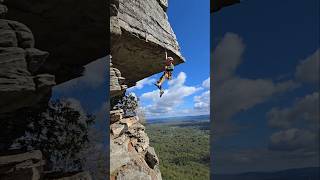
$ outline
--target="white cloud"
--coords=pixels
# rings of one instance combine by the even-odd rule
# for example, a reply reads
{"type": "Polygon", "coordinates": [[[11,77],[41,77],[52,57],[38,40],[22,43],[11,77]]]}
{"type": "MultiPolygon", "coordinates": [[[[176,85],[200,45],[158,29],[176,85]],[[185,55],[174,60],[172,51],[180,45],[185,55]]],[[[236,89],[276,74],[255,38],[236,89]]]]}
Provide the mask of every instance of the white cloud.
{"type": "Polygon", "coordinates": [[[242,55],[245,49],[245,46],[241,39],[237,34],[231,33],[226,33],[222,40],[219,43],[215,49],[213,53],[213,57],[212,62],[213,60],[214,64],[213,72],[215,80],[215,84],[228,79],[234,77],[236,69],[241,62],[242,60],[242,55]]]}
{"type": "Polygon", "coordinates": [[[208,77],[204,82],[203,80],[202,86],[205,88],[210,89],[210,77],[208,77]]]}
{"type": "Polygon", "coordinates": [[[318,92],[314,92],[314,93],[307,95],[301,99],[297,100],[292,107],[280,109],[278,108],[274,108],[270,110],[267,114],[269,124],[271,127],[282,128],[288,128],[292,127],[296,125],[299,126],[300,123],[308,124],[312,127],[313,126],[318,122],[319,118],[319,94],[318,92]]]}
{"type": "Polygon", "coordinates": [[[107,78],[107,69],[108,57],[105,57],[98,59],[90,63],[85,66],[85,70],[82,77],[77,78],[58,85],[54,87],[54,91],[63,92],[67,92],[75,90],[79,88],[79,86],[84,87],[82,86],[88,87],[93,89],[99,87],[97,86],[101,86],[105,81],[105,78],[107,78]]]}
{"type": "Polygon", "coordinates": [[[318,84],[319,82],[319,68],[320,62],[319,64],[320,58],[320,49],[318,49],[310,56],[304,60],[297,66],[295,75],[297,79],[303,82],[314,83],[318,84]]]}
{"type": "Polygon", "coordinates": [[[245,46],[240,37],[233,33],[227,33],[214,50],[213,59],[215,63],[213,71],[215,80],[213,90],[214,101],[212,101],[214,109],[215,118],[219,121],[225,121],[242,111],[247,110],[259,104],[264,102],[277,93],[281,93],[294,88],[298,85],[292,81],[287,81],[276,83],[268,79],[253,79],[243,78],[236,75],[236,71],[242,60],[242,56],[245,49],[245,46]]]}
{"type": "Polygon", "coordinates": [[[270,138],[269,149],[273,150],[282,151],[293,151],[301,149],[316,149],[315,146],[318,142],[317,137],[317,133],[313,131],[309,130],[292,128],[291,129],[283,130],[272,134],[270,138]]]}
{"type": "Polygon", "coordinates": [[[202,94],[198,96],[194,96],[194,109],[199,110],[201,112],[207,112],[209,115],[210,109],[210,92],[209,90],[202,93],[202,94]]]}
{"type": "Polygon", "coordinates": [[[184,72],[180,72],[176,78],[168,82],[169,87],[164,92],[163,96],[160,99],[159,94],[159,90],[155,90],[150,92],[145,93],[140,96],[140,100],[143,101],[151,101],[151,104],[148,105],[143,107],[147,117],[154,116],[163,116],[171,114],[177,116],[179,115],[177,111],[178,110],[180,105],[184,103],[184,98],[189,96],[197,92],[203,88],[200,87],[186,86],[185,83],[187,77],[185,73],[184,72]]]}
{"type": "Polygon", "coordinates": [[[151,85],[156,82],[156,79],[154,78],[147,78],[143,79],[137,82],[136,85],[126,90],[128,91],[132,91],[137,89],[141,89],[146,85],[151,85]]]}

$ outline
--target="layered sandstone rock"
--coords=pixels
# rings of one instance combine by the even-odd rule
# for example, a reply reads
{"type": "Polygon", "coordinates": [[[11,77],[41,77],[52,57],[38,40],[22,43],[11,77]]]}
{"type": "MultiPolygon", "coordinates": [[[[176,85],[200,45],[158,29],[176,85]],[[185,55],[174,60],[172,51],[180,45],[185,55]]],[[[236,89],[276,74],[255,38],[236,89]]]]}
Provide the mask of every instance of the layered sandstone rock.
{"type": "Polygon", "coordinates": [[[122,76],[120,71],[116,68],[114,68],[110,57],[110,96],[113,97],[117,96],[122,95],[127,88],[127,84],[126,86],[124,83],[125,78],[123,77],[122,76]]]}
{"type": "Polygon", "coordinates": [[[159,160],[153,148],[149,146],[149,138],[145,132],[145,128],[139,121],[137,116],[128,117],[124,117],[123,111],[120,109],[118,110],[114,110],[109,113],[111,113],[110,120],[111,118],[110,133],[110,171],[111,179],[115,179],[122,180],[122,179],[129,180],[143,179],[157,180],[161,180],[161,174],[159,170],[159,160]]]}
{"type": "Polygon", "coordinates": [[[166,11],[168,4],[167,0],[139,0],[135,1],[117,0],[113,0],[110,5],[111,19],[110,17],[111,45],[111,54],[113,58],[113,63],[114,67],[120,70],[126,79],[126,83],[129,87],[134,86],[136,82],[140,80],[162,71],[166,52],[175,59],[175,64],[179,64],[185,62],[180,52],[180,48],[175,35],[169,23],[166,11]]]}
{"type": "Polygon", "coordinates": [[[43,98],[49,98],[45,96],[50,96],[51,88],[55,83],[55,76],[48,74],[39,73],[39,69],[46,60],[49,54],[49,53],[35,48],[35,41],[31,30],[23,24],[15,21],[0,19],[0,97],[0,113],[11,112],[22,107],[31,106],[38,103],[43,98]]]}
{"type": "MultiPolygon", "coordinates": [[[[82,75],[85,65],[99,58],[106,56],[109,43],[107,29],[108,25],[107,12],[107,1],[97,1],[93,2],[90,0],[68,0],[64,1],[58,0],[43,0],[39,1],[35,0],[5,0],[4,4],[8,6],[8,12],[5,17],[12,20],[22,22],[31,28],[36,40],[37,46],[45,51],[50,52],[50,55],[41,67],[40,71],[55,75],[58,84],[78,77],[82,75]]],[[[0,13],[5,10],[0,5],[0,13]]]]}
{"type": "Polygon", "coordinates": [[[3,128],[3,129],[0,133],[0,151],[7,149],[15,138],[17,138],[24,134],[26,126],[29,122],[24,115],[27,112],[41,110],[47,107],[47,103],[51,96],[51,89],[56,84],[54,75],[39,71],[39,70],[47,60],[49,53],[35,48],[35,40],[32,32],[27,26],[19,22],[4,19],[0,19],[0,100],[0,122],[3,128]]]}

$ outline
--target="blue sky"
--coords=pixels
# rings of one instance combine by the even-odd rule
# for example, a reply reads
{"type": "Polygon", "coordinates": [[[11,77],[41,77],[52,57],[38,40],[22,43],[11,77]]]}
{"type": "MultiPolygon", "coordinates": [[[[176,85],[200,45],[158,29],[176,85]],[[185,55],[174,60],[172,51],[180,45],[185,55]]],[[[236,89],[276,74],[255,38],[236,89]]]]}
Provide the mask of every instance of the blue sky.
{"type": "Polygon", "coordinates": [[[208,88],[210,69],[210,63],[209,59],[210,55],[210,27],[209,4],[209,0],[206,0],[201,3],[191,0],[187,0],[182,3],[179,1],[169,1],[168,15],[169,21],[176,36],[181,49],[182,54],[185,58],[186,62],[175,67],[173,81],[180,85],[175,87],[169,85],[167,81],[165,82],[163,87],[169,91],[166,91],[162,98],[154,98],[159,96],[159,92],[153,84],[161,75],[163,73],[160,73],[138,82],[138,87],[135,87],[128,90],[128,93],[134,92],[140,99],[140,104],[148,117],[164,117],[181,116],[205,114],[209,114],[209,86],[208,88]],[[192,9],[192,13],[188,10],[192,9]],[[207,79],[206,83],[203,82],[207,79]]]}
{"type": "Polygon", "coordinates": [[[213,83],[217,96],[213,102],[217,106],[217,113],[213,115],[215,128],[221,131],[215,142],[213,151],[216,156],[214,171],[218,173],[228,173],[252,171],[268,171],[317,165],[315,156],[318,137],[317,132],[319,125],[315,119],[319,118],[318,104],[319,100],[318,86],[319,68],[319,1],[314,0],[302,1],[295,0],[291,1],[260,1],[246,0],[238,4],[223,9],[212,16],[211,21],[213,38],[211,38],[212,47],[211,51],[216,54],[213,58],[213,65],[216,65],[216,73],[213,83]]]}

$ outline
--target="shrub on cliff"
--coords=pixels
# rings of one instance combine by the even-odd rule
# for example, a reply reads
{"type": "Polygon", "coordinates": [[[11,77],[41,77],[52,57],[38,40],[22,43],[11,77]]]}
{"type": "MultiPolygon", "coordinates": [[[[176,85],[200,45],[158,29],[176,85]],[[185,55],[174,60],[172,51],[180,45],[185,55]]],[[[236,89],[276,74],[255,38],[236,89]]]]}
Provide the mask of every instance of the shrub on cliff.
{"type": "Polygon", "coordinates": [[[47,161],[47,170],[60,171],[66,172],[80,170],[82,169],[82,161],[84,160],[80,155],[81,150],[83,150],[88,142],[88,132],[89,126],[95,121],[95,117],[84,112],[80,105],[76,100],[68,99],[69,100],[54,100],[50,101],[47,110],[42,113],[30,114],[29,118],[30,118],[32,122],[29,126],[24,136],[16,140],[16,142],[13,147],[31,150],[38,149],[42,151],[47,161]]]}
{"type": "Polygon", "coordinates": [[[123,109],[125,117],[126,116],[135,116],[137,112],[138,107],[138,103],[139,99],[132,93],[125,95],[122,98],[118,99],[117,103],[115,104],[115,108],[118,108],[123,109]]]}
{"type": "Polygon", "coordinates": [[[139,106],[139,98],[133,93],[128,93],[130,94],[125,94],[122,96],[116,97],[111,100],[111,104],[114,110],[115,109],[123,109],[125,117],[138,116],[140,124],[141,123],[146,123],[145,116],[143,109],[140,107],[139,106]]]}

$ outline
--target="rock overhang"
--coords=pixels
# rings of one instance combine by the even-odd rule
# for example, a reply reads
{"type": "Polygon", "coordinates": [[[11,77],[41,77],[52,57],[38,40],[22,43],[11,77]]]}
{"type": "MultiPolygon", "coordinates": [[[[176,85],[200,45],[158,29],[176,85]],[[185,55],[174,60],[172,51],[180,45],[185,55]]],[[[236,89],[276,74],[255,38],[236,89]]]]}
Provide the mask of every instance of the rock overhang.
{"type": "Polygon", "coordinates": [[[109,49],[107,28],[108,24],[106,8],[107,6],[106,1],[101,1],[93,3],[89,0],[67,0],[63,1],[57,0],[44,0],[40,1],[32,0],[7,0],[3,2],[9,7],[8,13],[4,16],[8,19],[22,22],[31,29],[36,40],[36,47],[41,47],[41,49],[50,53],[47,59],[39,70],[42,73],[47,73],[55,75],[57,84],[59,84],[83,75],[84,66],[98,59],[107,55],[109,49]]]}
{"type": "Polygon", "coordinates": [[[174,64],[177,65],[186,61],[181,54],[179,45],[175,35],[170,25],[165,9],[158,0],[140,1],[134,1],[114,0],[110,7],[112,8],[111,12],[114,12],[110,22],[111,32],[111,52],[113,65],[120,70],[122,74],[126,79],[126,83],[129,87],[134,86],[136,82],[140,80],[162,71],[165,59],[165,52],[175,60],[174,64]]]}

